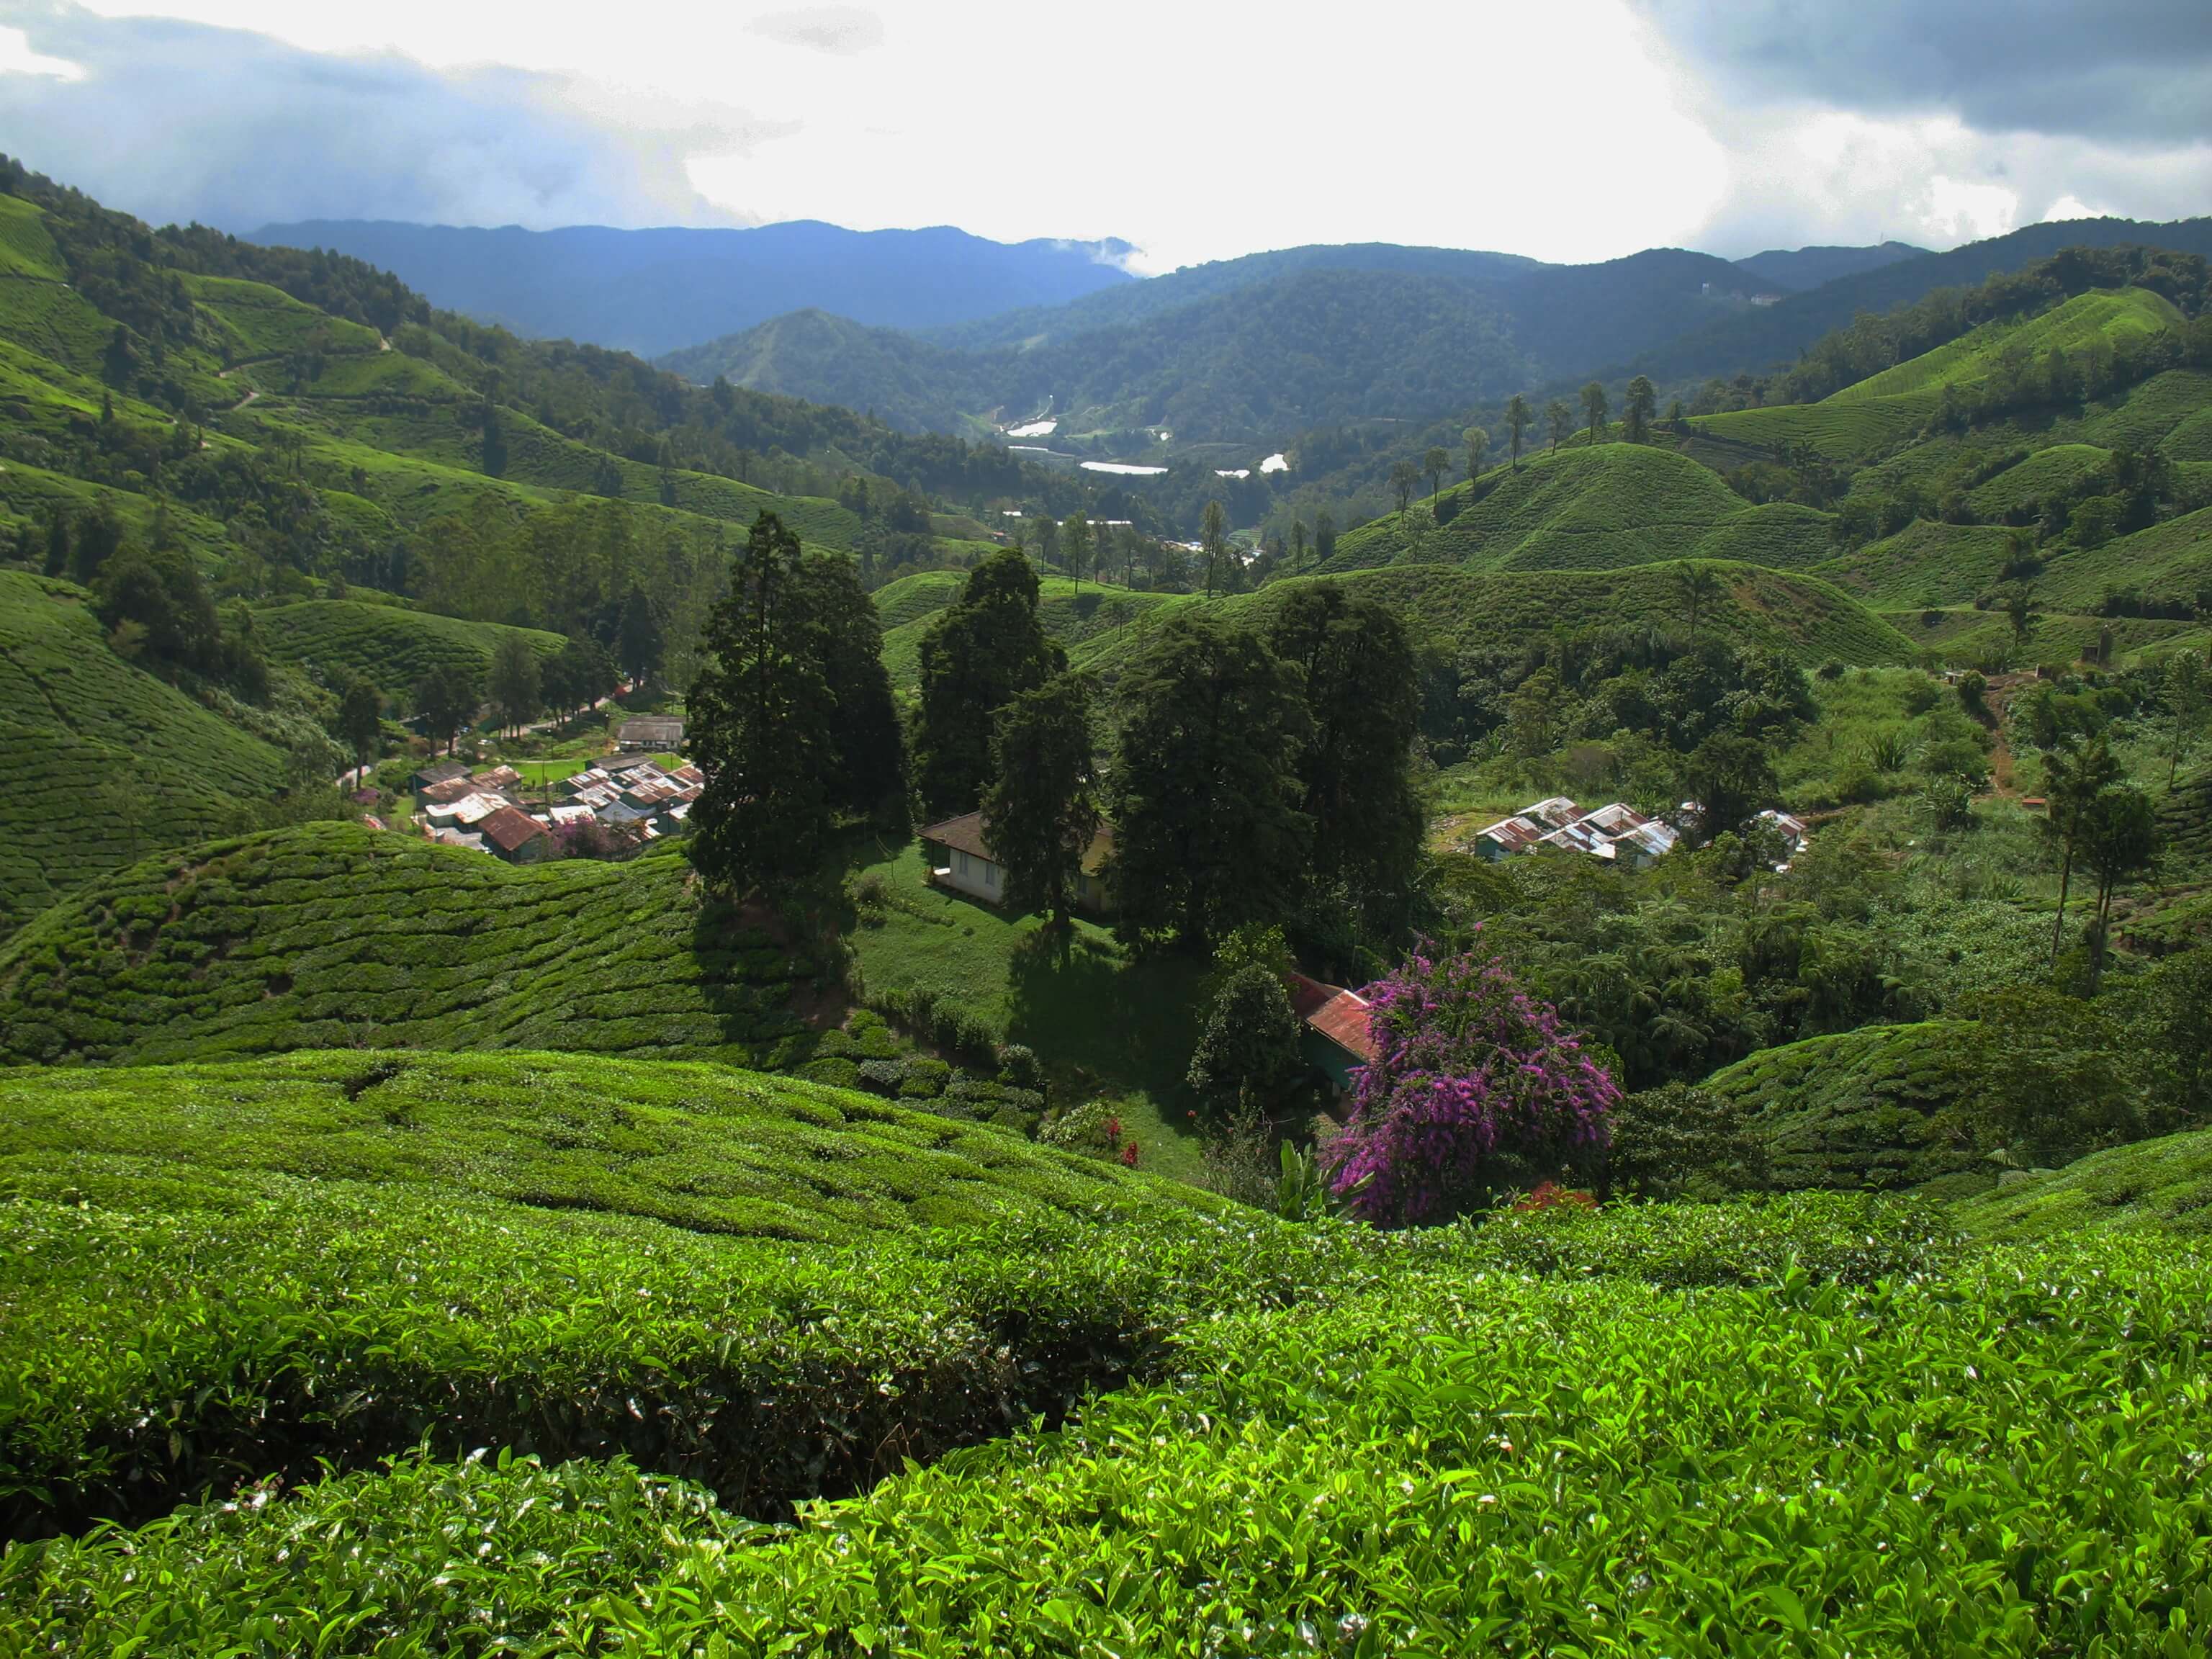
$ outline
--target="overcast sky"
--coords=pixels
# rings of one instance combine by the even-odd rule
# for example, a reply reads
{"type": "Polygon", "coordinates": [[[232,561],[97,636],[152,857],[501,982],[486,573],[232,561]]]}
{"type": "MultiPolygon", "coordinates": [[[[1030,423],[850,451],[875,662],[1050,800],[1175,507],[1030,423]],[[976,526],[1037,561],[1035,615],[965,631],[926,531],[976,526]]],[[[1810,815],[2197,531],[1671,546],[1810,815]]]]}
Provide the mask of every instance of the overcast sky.
{"type": "Polygon", "coordinates": [[[2162,220],[2212,210],[2212,0],[1370,0],[1355,6],[1155,0],[1074,6],[1043,0],[883,0],[852,4],[476,3],[474,0],[0,0],[0,149],[131,212],[246,230],[271,221],[332,216],[520,225],[741,223],[809,216],[859,228],[951,224],[997,239],[1123,237],[1153,270],[1297,243],[1380,240],[1489,248],[1580,262],[1671,244],[1736,257],[1766,247],[1897,238],[1942,247],[2047,218],[2106,212],[2162,220]]]}

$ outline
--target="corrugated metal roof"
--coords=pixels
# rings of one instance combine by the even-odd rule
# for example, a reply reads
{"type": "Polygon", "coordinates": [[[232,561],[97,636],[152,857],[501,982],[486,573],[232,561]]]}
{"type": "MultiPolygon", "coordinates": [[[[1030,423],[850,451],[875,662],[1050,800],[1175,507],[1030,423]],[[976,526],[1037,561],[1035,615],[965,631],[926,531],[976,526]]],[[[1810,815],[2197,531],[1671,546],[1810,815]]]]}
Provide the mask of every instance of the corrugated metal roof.
{"type": "Polygon", "coordinates": [[[1289,975],[1289,989],[1293,1009],[1305,1026],[1364,1062],[1373,1060],[1375,1050],[1370,1024],[1370,1004],[1355,992],[1294,973],[1289,975]]]}

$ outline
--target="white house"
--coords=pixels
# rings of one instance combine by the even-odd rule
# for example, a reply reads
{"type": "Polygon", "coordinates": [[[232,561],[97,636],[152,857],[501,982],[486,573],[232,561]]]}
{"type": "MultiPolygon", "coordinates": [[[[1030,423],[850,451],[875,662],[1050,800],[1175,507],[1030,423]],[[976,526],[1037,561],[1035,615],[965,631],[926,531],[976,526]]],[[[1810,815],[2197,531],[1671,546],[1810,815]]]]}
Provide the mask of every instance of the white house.
{"type": "MultiPolygon", "coordinates": [[[[1006,870],[996,860],[986,837],[981,812],[972,812],[924,828],[919,834],[934,884],[998,906],[1005,902],[1006,870]]],[[[1114,847],[1111,828],[1102,824],[1081,859],[1074,897],[1078,908],[1097,913],[1109,912],[1112,904],[1099,872],[1110,857],[1114,847]]]]}

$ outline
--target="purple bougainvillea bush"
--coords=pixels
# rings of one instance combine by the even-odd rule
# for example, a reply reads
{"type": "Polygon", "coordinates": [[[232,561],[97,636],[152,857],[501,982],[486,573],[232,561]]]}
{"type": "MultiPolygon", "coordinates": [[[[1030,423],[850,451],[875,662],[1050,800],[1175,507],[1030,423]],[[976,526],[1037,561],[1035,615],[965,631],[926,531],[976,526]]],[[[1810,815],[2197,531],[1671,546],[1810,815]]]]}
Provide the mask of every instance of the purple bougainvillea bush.
{"type": "Polygon", "coordinates": [[[1331,1192],[1353,1213],[1381,1226],[1405,1226],[1442,1221],[1488,1203],[1506,1188],[1543,1178],[1605,1147],[1619,1090],[1549,1004],[1527,994],[1498,958],[1482,953],[1477,949],[1455,956],[1415,955],[1393,974],[1367,988],[1374,1060],[1355,1072],[1346,1130],[1329,1147],[1325,1167],[1331,1192]]]}

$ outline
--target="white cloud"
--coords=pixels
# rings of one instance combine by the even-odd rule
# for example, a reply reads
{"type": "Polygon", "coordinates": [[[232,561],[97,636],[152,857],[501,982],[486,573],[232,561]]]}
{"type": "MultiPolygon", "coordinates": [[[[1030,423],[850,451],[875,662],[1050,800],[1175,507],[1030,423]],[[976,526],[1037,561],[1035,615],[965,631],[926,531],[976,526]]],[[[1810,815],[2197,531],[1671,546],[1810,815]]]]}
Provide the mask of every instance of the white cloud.
{"type": "Polygon", "coordinates": [[[85,74],[82,66],[63,58],[46,56],[33,50],[23,29],[0,27],[0,75],[25,75],[47,77],[64,82],[80,82],[85,74]]]}
{"type": "MultiPolygon", "coordinates": [[[[1586,0],[1570,7],[1493,0],[1372,0],[1352,15],[1291,2],[1264,14],[1199,0],[1120,0],[1108,11],[1022,0],[872,0],[866,5],[738,0],[713,9],[631,0],[615,27],[599,0],[540,0],[521,28],[511,7],[396,0],[369,7],[255,0],[0,0],[30,55],[85,66],[79,83],[0,73],[0,142],[46,170],[157,217],[218,210],[249,218],[371,215],[549,224],[562,216],[627,224],[816,217],[861,228],[952,224],[1001,240],[1127,238],[1139,271],[1305,242],[1382,240],[1492,248],[1574,261],[1676,244],[1740,254],[1768,246],[1895,238],[1944,244],[2094,201],[2138,216],[2174,217],[2212,205],[2212,147],[2193,135],[2188,76],[2158,81],[2157,109],[2057,131],[1992,132],[1975,125],[2002,87],[2033,87],[2051,52],[1999,39],[1978,59],[1970,0],[1869,0],[1861,40],[1839,17],[1821,21],[1817,52],[1783,26],[1803,7],[1746,0],[1746,26],[1719,0],[1586,0]],[[255,31],[269,40],[166,64],[147,44],[189,25],[131,15],[152,8],[171,19],[255,31]],[[1942,70],[1882,76],[1917,29],[1942,70]],[[346,95],[313,95],[318,65],[346,95]]],[[[2205,31],[2174,10],[2204,0],[2118,0],[2110,63],[2095,60],[2096,28],[2068,32],[2077,71],[2039,106],[2056,121],[2111,97],[2112,76],[2167,40],[2178,62],[2205,31]]],[[[2026,0],[2055,18],[2069,0],[2026,0]]]]}

